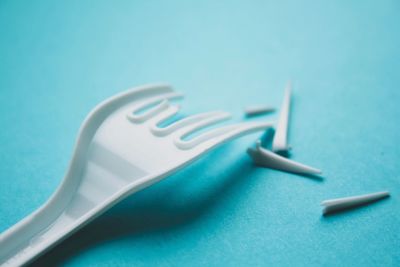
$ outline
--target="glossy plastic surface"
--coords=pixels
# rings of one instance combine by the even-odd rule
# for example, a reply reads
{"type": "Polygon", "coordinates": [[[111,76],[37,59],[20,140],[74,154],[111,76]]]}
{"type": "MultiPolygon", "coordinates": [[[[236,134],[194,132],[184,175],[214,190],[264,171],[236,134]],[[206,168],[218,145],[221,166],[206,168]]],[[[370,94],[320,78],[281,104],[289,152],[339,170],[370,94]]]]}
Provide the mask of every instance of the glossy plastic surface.
{"type": "Polygon", "coordinates": [[[230,117],[226,112],[207,113],[201,116],[194,116],[172,123],[166,132],[161,136],[153,133],[163,131],[158,125],[174,113],[177,107],[170,107],[167,100],[182,96],[172,91],[171,87],[165,84],[156,84],[135,88],[110,98],[99,104],[87,117],[82,125],[68,171],[61,185],[46,204],[14,226],[0,236],[0,264],[7,266],[19,266],[32,260],[101,214],[126,196],[152,184],[190,163],[198,157],[221,143],[248,133],[272,127],[272,123],[249,122],[219,127],[188,140],[182,140],[186,135],[230,117]],[[143,113],[139,112],[146,107],[150,108],[143,113]]]}

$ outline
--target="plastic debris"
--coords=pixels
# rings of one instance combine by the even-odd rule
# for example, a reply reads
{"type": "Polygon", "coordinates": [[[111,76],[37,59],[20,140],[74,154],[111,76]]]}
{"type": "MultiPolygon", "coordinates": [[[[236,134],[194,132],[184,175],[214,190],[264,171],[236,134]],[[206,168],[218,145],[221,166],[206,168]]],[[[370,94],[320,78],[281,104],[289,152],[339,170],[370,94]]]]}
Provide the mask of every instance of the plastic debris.
{"type": "Polygon", "coordinates": [[[266,114],[273,112],[275,112],[276,109],[274,107],[268,106],[247,106],[244,111],[246,116],[247,117],[251,117],[266,114]]]}
{"type": "Polygon", "coordinates": [[[272,144],[272,150],[275,152],[286,152],[291,149],[290,148],[287,143],[288,123],[289,119],[290,105],[291,92],[292,86],[291,82],[289,82],[285,90],[285,93],[283,101],[281,106],[279,118],[277,124],[275,131],[275,133],[272,144]]]}
{"type": "Polygon", "coordinates": [[[250,148],[248,149],[248,153],[256,164],[265,167],[294,173],[310,175],[318,175],[322,173],[322,171],[318,169],[288,159],[273,152],[268,150],[261,147],[261,142],[257,141],[256,145],[256,149],[250,148]]]}
{"type": "Polygon", "coordinates": [[[330,213],[335,212],[346,209],[355,207],[366,204],[371,203],[390,196],[390,195],[389,191],[382,191],[384,192],[379,192],[362,195],[349,197],[326,200],[321,203],[322,206],[324,206],[323,213],[324,215],[330,213]]]}

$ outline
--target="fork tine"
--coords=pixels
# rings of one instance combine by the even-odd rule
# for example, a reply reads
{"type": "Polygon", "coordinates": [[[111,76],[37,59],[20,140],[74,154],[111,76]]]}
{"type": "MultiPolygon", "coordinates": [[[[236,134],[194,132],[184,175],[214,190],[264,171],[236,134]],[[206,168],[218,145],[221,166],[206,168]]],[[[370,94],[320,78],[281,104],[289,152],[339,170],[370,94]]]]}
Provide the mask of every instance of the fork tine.
{"type": "Polygon", "coordinates": [[[135,113],[139,111],[144,108],[148,107],[150,105],[154,104],[163,100],[166,99],[182,98],[183,96],[183,94],[181,93],[173,92],[170,92],[159,95],[156,95],[147,99],[145,99],[141,101],[132,108],[132,113],[135,113]]]}
{"type": "Polygon", "coordinates": [[[151,97],[140,102],[135,105],[127,115],[127,118],[132,122],[137,123],[141,123],[152,117],[162,111],[168,108],[169,105],[167,99],[169,99],[180,98],[184,96],[180,93],[173,92],[151,97]],[[152,108],[143,114],[134,114],[136,113],[142,109],[158,102],[160,102],[158,105],[152,108]]]}
{"type": "Polygon", "coordinates": [[[185,150],[193,148],[199,144],[203,143],[206,149],[209,149],[215,146],[223,143],[230,140],[244,135],[250,133],[262,130],[273,127],[274,123],[272,122],[246,122],[232,125],[229,125],[214,129],[207,132],[190,140],[185,141],[179,138],[174,141],[176,146],[181,149],[185,150]]]}
{"type": "Polygon", "coordinates": [[[79,152],[87,149],[90,145],[90,141],[96,133],[102,122],[114,111],[122,106],[143,101],[152,97],[164,95],[174,92],[174,89],[169,84],[163,83],[155,83],[153,84],[149,84],[134,88],[129,89],[121,93],[107,99],[98,104],[86,117],[83,122],[78,134],[79,137],[75,146],[70,166],[76,165],[81,167],[81,156],[79,152]],[[80,148],[78,152],[78,147],[80,148]]]}
{"type": "Polygon", "coordinates": [[[127,114],[127,117],[131,122],[136,123],[141,123],[152,117],[157,114],[163,111],[164,110],[168,109],[169,105],[169,104],[168,100],[164,99],[163,101],[158,104],[154,107],[153,107],[145,113],[143,114],[138,115],[131,113],[127,114]]]}
{"type": "Polygon", "coordinates": [[[172,132],[176,132],[177,136],[181,137],[186,135],[196,130],[216,123],[227,119],[231,116],[229,113],[222,111],[215,111],[209,112],[189,116],[173,123],[163,128],[155,127],[152,130],[155,135],[160,136],[165,136],[171,134],[172,132]]]}
{"type": "Polygon", "coordinates": [[[169,107],[165,110],[164,110],[155,116],[149,121],[151,121],[150,128],[151,132],[157,136],[161,136],[162,136],[162,132],[160,135],[160,130],[164,129],[162,127],[161,129],[158,125],[170,119],[177,114],[180,109],[180,106],[178,105],[169,105],[169,107]]]}

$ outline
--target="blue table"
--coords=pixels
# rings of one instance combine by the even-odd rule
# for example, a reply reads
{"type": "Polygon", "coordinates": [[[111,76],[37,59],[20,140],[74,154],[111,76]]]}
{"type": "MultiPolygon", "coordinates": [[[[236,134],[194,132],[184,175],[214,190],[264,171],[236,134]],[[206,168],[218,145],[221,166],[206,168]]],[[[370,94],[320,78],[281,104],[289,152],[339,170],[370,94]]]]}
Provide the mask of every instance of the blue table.
{"type": "Polygon", "coordinates": [[[302,1],[251,2],[207,1],[192,3],[185,1],[63,1],[4,1],[0,2],[0,180],[0,232],[5,230],[43,204],[60,183],[70,158],[77,131],[84,117],[99,101],[130,87],[150,82],[167,81],[186,94],[182,111],[185,115],[216,109],[231,111],[240,122],[243,107],[252,104],[269,104],[279,107],[287,80],[292,79],[294,84],[289,140],[293,148],[292,159],[321,168],[324,180],[312,179],[254,166],[244,150],[260,136],[255,134],[223,146],[184,170],[153,186],[130,197],[35,262],[36,266],[387,266],[400,266],[400,155],[399,142],[400,90],[400,1],[302,1]],[[392,197],[372,205],[326,217],[321,216],[320,200],[372,192],[390,189],[392,197]]]}

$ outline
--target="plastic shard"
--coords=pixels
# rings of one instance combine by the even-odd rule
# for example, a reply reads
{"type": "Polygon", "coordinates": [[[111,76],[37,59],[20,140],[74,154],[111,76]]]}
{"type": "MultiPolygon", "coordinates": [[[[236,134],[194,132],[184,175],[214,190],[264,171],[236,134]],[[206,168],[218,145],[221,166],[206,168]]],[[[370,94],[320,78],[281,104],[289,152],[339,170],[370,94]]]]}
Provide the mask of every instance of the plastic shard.
{"type": "Polygon", "coordinates": [[[244,110],[246,117],[251,117],[264,114],[270,113],[275,111],[276,110],[274,107],[268,106],[249,106],[244,109],[244,110]]]}
{"type": "Polygon", "coordinates": [[[261,142],[257,140],[256,149],[250,148],[248,149],[248,153],[256,164],[265,167],[284,171],[289,172],[308,175],[318,175],[322,173],[322,171],[318,169],[308,166],[286,158],[266,149],[261,147],[261,142]]]}
{"type": "Polygon", "coordinates": [[[381,191],[383,192],[378,192],[362,195],[349,197],[326,200],[320,203],[323,207],[324,205],[323,213],[324,215],[330,213],[340,211],[346,209],[355,207],[374,202],[379,200],[390,196],[390,195],[389,191],[381,191]]]}
{"type": "Polygon", "coordinates": [[[273,137],[272,150],[275,152],[286,152],[291,149],[290,148],[287,143],[288,123],[289,119],[290,105],[291,92],[292,86],[291,82],[289,82],[285,90],[285,93],[281,108],[279,117],[275,132],[274,139],[273,137]]]}

